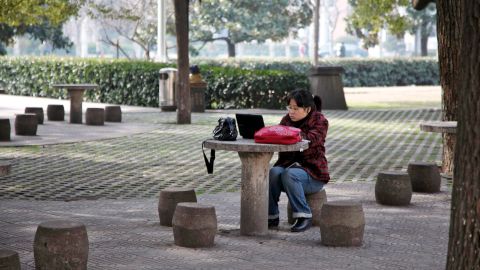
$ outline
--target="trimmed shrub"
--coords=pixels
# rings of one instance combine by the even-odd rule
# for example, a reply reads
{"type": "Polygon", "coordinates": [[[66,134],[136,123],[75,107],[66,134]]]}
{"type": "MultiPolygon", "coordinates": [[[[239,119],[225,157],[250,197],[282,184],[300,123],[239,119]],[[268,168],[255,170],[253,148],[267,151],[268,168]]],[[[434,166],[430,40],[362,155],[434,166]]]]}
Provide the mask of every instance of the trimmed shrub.
{"type": "MultiPolygon", "coordinates": [[[[349,87],[388,86],[421,85],[439,85],[439,70],[437,58],[429,57],[413,57],[411,58],[329,58],[319,60],[319,65],[330,66],[341,66],[345,69],[345,73],[342,77],[344,86],[349,87]]],[[[220,60],[200,59],[193,60],[197,63],[208,66],[232,67],[251,70],[282,70],[302,74],[307,74],[312,65],[304,60],[273,60],[265,58],[247,59],[224,59],[220,60]]]]}
{"type": "MultiPolygon", "coordinates": [[[[88,101],[119,104],[158,107],[159,69],[174,65],[131,60],[36,57],[0,57],[0,80],[6,84],[7,92],[11,94],[57,98],[67,98],[67,91],[50,87],[56,83],[97,83],[100,90],[86,91],[85,96],[88,101]]],[[[309,88],[307,74],[311,65],[305,61],[270,61],[222,60],[218,61],[194,59],[191,64],[199,64],[203,78],[207,82],[206,97],[207,108],[261,108],[280,109],[288,92],[297,88],[309,88]]],[[[434,58],[401,58],[397,59],[337,59],[329,61],[322,61],[322,65],[340,65],[346,69],[343,77],[344,85],[348,87],[357,86],[433,85],[439,84],[438,63],[434,58]]]]}

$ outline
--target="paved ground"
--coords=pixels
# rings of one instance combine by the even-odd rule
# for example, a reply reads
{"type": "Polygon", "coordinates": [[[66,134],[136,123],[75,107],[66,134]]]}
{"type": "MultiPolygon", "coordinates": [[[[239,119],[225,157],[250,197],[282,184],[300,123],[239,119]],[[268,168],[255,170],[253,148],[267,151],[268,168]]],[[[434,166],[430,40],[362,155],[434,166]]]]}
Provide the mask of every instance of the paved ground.
{"type": "MultiPolygon", "coordinates": [[[[326,187],[329,200],[354,199],[363,202],[367,222],[364,244],[361,248],[329,248],[321,246],[318,228],[301,234],[288,233],[287,225],[263,238],[238,236],[240,172],[239,159],[235,153],[218,151],[213,176],[206,173],[200,148],[201,141],[209,136],[219,116],[233,115],[235,111],[210,112],[202,114],[193,114],[192,125],[175,125],[175,113],[161,113],[157,110],[122,106],[125,121],[120,124],[105,126],[101,136],[91,133],[93,127],[60,123],[54,127],[49,123],[39,130],[39,138],[30,141],[49,141],[55,132],[58,142],[64,142],[61,133],[76,138],[74,143],[15,147],[0,147],[0,158],[13,164],[11,175],[0,177],[0,248],[9,248],[20,252],[23,269],[33,269],[32,242],[36,227],[40,222],[51,219],[71,218],[86,223],[89,235],[90,245],[89,269],[292,269],[439,269],[445,266],[450,198],[447,185],[443,185],[443,192],[435,195],[415,194],[410,207],[385,207],[375,204],[372,190],[376,174],[382,170],[405,170],[409,161],[418,160],[439,162],[441,158],[441,138],[439,134],[421,132],[418,127],[419,122],[440,119],[441,111],[428,106],[416,109],[325,111],[331,125],[327,141],[327,151],[333,182],[326,187]],[[217,211],[219,230],[214,248],[193,250],[175,247],[171,229],[159,226],[156,210],[156,199],[161,188],[176,187],[195,187],[200,201],[214,205],[217,211]]],[[[36,99],[17,98],[15,103],[0,94],[0,117],[9,116],[36,99]]],[[[385,97],[374,93],[379,89],[346,89],[347,102],[355,95],[367,94],[372,102],[385,97]]],[[[273,124],[278,122],[283,112],[258,110],[252,110],[264,114],[267,123],[273,124]]],[[[432,100],[436,100],[439,90],[429,89],[432,100]]],[[[30,138],[18,138],[17,143],[30,138]]],[[[408,91],[424,92],[417,88],[408,91]]],[[[392,89],[389,94],[403,89],[392,89]]],[[[38,99],[47,103],[53,100],[38,99]]]]}

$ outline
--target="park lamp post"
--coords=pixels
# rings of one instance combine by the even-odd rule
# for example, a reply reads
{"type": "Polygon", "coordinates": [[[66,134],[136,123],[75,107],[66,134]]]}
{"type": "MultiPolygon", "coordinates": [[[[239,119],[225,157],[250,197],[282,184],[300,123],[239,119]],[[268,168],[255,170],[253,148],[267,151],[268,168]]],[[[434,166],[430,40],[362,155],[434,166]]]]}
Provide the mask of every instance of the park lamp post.
{"type": "Polygon", "coordinates": [[[156,60],[159,62],[167,62],[166,49],[166,9],[165,4],[166,0],[157,0],[157,8],[158,6],[157,15],[157,49],[156,60]]]}

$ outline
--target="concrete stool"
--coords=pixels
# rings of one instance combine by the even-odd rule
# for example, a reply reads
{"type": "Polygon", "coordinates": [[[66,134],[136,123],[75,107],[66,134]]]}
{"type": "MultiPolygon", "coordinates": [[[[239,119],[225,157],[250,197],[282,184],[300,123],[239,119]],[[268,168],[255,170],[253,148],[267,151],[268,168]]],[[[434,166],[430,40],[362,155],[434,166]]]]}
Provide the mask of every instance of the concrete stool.
{"type": "Polygon", "coordinates": [[[48,105],[47,108],[47,119],[50,121],[64,121],[65,112],[64,107],[63,105],[48,105]]]}
{"type": "Polygon", "coordinates": [[[104,109],[102,108],[87,108],[86,113],[86,125],[104,125],[105,116],[104,113],[104,109]]]}
{"type": "Polygon", "coordinates": [[[44,122],[44,115],[43,108],[41,107],[26,107],[24,112],[27,113],[33,113],[37,115],[38,123],[39,124],[43,124],[44,122]]]}
{"type": "Polygon", "coordinates": [[[10,120],[7,118],[0,118],[0,141],[10,141],[11,128],[10,124],[10,120]]]}
{"type": "Polygon", "coordinates": [[[89,248],[87,232],[85,226],[81,223],[68,220],[59,220],[57,221],[50,221],[41,223],[38,227],[35,235],[34,244],[34,254],[36,269],[46,270],[49,269],[70,269],[74,270],[87,269],[88,253],[89,248]]]}
{"type": "Polygon", "coordinates": [[[0,249],[0,269],[3,270],[21,270],[20,261],[18,253],[14,251],[5,249],[0,249]]]}
{"type": "MultiPolygon", "coordinates": [[[[320,224],[320,219],[321,209],[324,203],[327,202],[327,196],[324,188],[318,192],[310,194],[306,194],[306,196],[307,202],[312,212],[312,225],[315,226],[319,226],[320,224]]],[[[292,209],[290,205],[290,203],[288,203],[287,208],[288,223],[293,224],[295,220],[292,215],[292,209]]]]}
{"type": "Polygon", "coordinates": [[[376,200],[379,204],[388,205],[399,206],[411,204],[410,203],[412,196],[412,186],[409,175],[405,172],[387,171],[378,173],[377,180],[375,186],[375,196],[376,200]]]}
{"type": "Polygon", "coordinates": [[[160,225],[172,227],[172,220],[176,206],[179,202],[197,202],[196,195],[194,189],[180,188],[169,188],[161,191],[159,195],[158,210],[159,217],[160,221],[160,225]]]}
{"type": "Polygon", "coordinates": [[[362,244],[364,231],[365,221],[362,204],[360,203],[344,201],[339,201],[337,202],[328,202],[324,203],[321,212],[320,226],[321,240],[322,244],[328,246],[359,246],[362,244]]]}
{"type": "Polygon", "coordinates": [[[434,193],[440,191],[441,179],[440,172],[437,165],[435,163],[423,162],[411,162],[408,166],[408,173],[410,177],[413,191],[418,192],[434,193]]]}
{"type": "Polygon", "coordinates": [[[3,163],[0,162],[0,177],[3,176],[5,176],[9,174],[11,170],[11,164],[3,163]]]}
{"type": "Polygon", "coordinates": [[[217,229],[217,221],[215,209],[213,206],[186,202],[188,203],[181,203],[177,204],[172,223],[173,223],[173,231],[175,244],[179,246],[192,248],[207,247],[212,247],[214,244],[214,240],[217,229]]]}
{"type": "Polygon", "coordinates": [[[37,115],[32,113],[28,113],[26,114],[16,114],[15,123],[14,122],[15,130],[15,134],[17,135],[30,136],[35,136],[37,132],[38,120],[37,115]]]}
{"type": "Polygon", "coordinates": [[[121,106],[105,106],[105,121],[108,122],[121,122],[122,120],[121,106]]]}

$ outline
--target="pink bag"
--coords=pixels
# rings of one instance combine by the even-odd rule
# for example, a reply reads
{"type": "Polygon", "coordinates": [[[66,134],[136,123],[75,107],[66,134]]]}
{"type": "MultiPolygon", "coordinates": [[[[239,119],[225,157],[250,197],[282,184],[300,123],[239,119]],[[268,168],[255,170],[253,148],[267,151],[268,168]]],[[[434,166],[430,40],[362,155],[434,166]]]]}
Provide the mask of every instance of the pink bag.
{"type": "Polygon", "coordinates": [[[302,140],[300,133],[302,131],[298,128],[288,126],[278,125],[274,125],[272,126],[268,126],[264,127],[257,131],[254,135],[254,139],[255,143],[274,144],[294,144],[302,140]]]}

